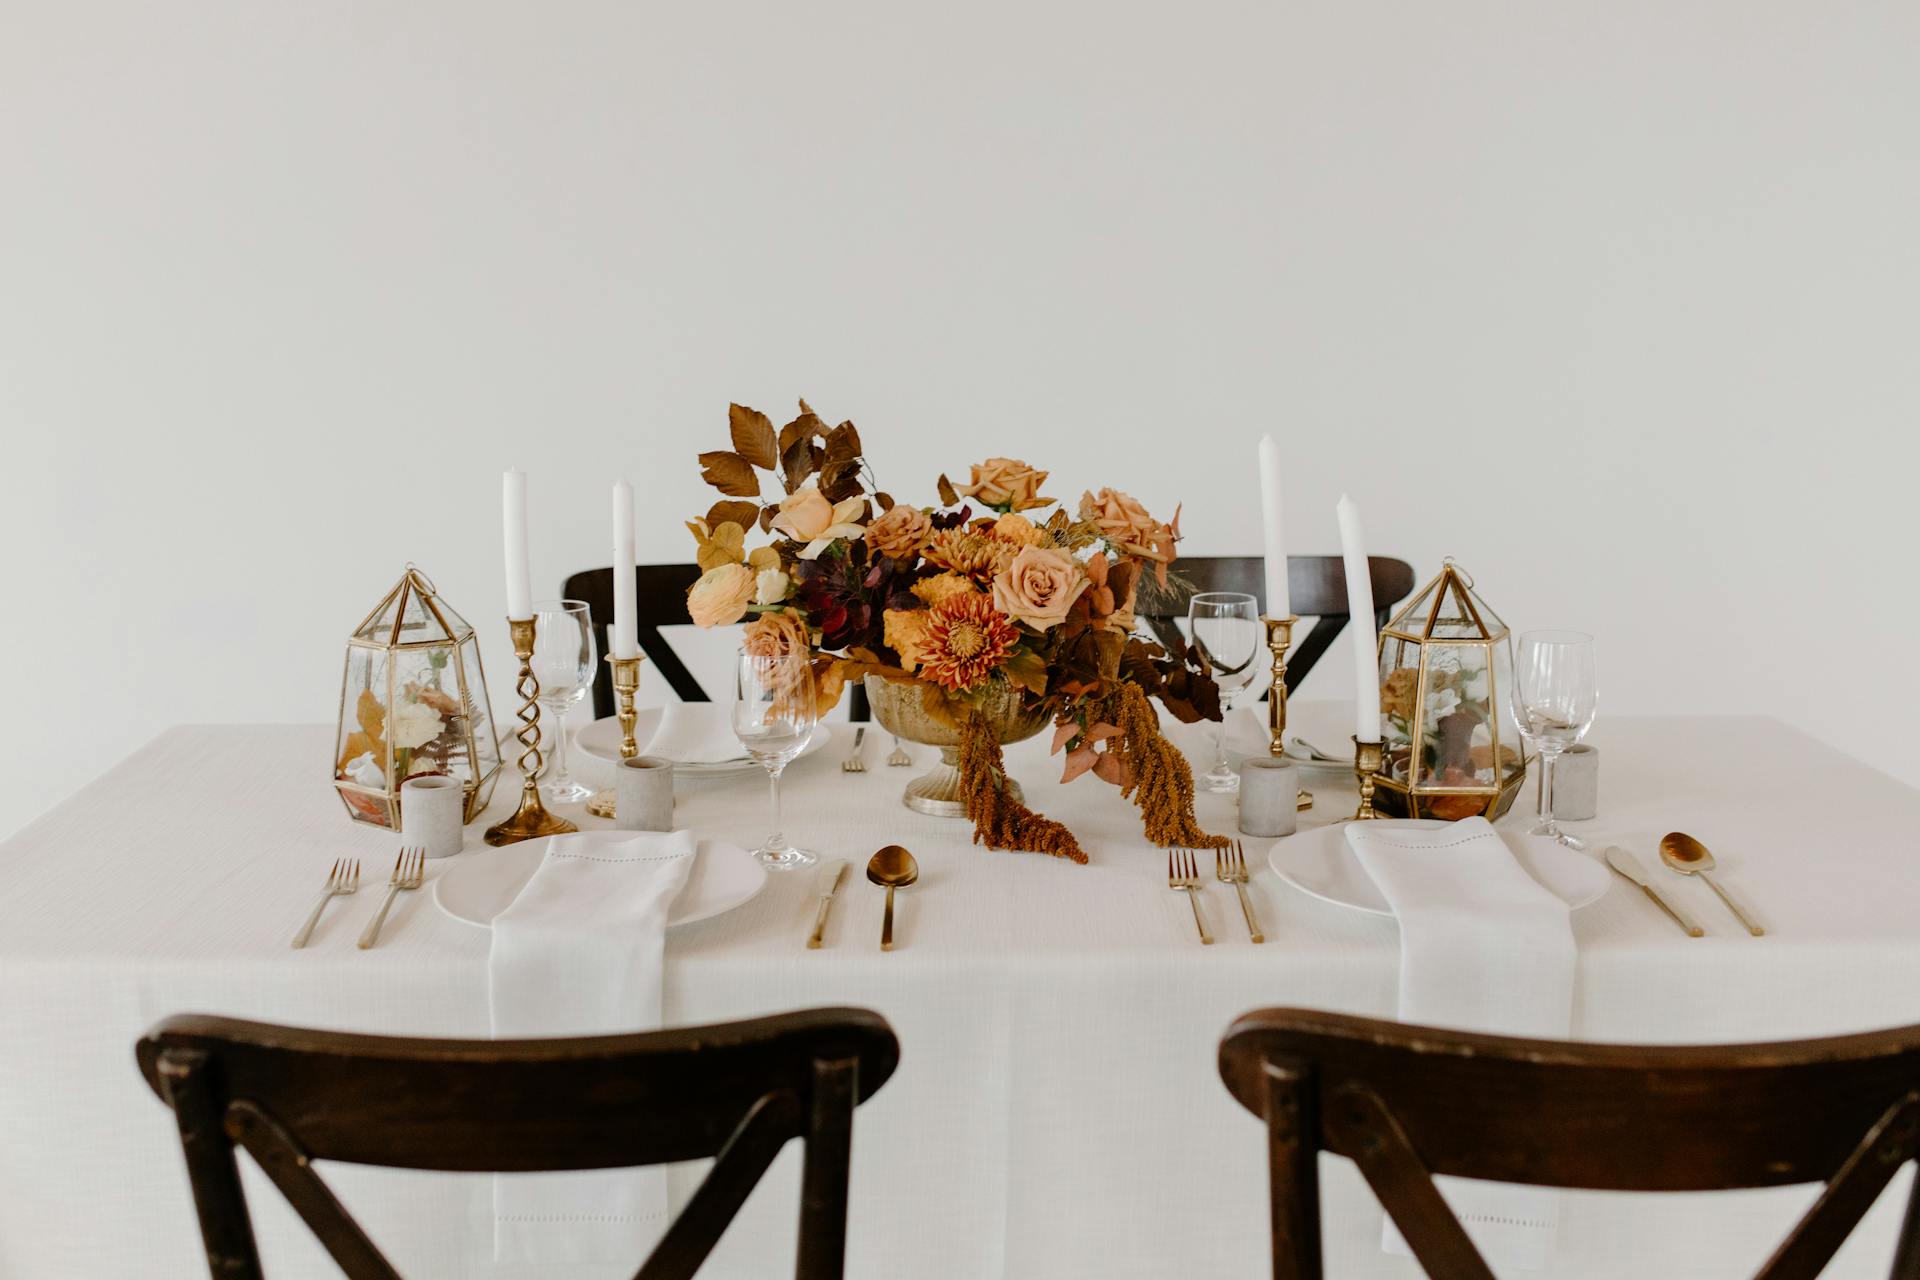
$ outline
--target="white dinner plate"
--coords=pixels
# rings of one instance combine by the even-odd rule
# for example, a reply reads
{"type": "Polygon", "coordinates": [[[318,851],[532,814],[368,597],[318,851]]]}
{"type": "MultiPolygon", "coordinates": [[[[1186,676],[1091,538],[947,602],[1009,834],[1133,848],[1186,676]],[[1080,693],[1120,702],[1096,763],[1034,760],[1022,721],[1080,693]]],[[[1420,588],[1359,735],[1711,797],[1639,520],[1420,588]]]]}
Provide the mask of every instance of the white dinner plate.
{"type": "MultiPolygon", "coordinates": [[[[447,915],[489,929],[493,918],[511,904],[532,877],[546,851],[547,837],[462,854],[433,880],[435,902],[447,915]]],[[[689,878],[669,911],[669,927],[717,916],[754,898],[766,884],[767,871],[748,851],[718,840],[700,838],[689,878]]],[[[611,829],[598,829],[579,833],[579,838],[592,842],[614,842],[630,838],[634,833],[611,829]]]]}
{"type": "MultiPolygon", "coordinates": [[[[616,716],[595,721],[578,731],[574,739],[575,745],[592,756],[616,765],[620,760],[621,730],[616,716]]],[[[697,775],[727,774],[761,770],[762,766],[743,754],[738,760],[694,763],[675,762],[676,772],[697,775]]],[[[662,708],[642,708],[636,712],[635,738],[643,755],[659,726],[662,708]]],[[[832,732],[825,725],[816,725],[808,741],[795,758],[805,757],[825,746],[832,732]]]]}
{"type": "MultiPolygon", "coordinates": [[[[1345,823],[1306,830],[1276,841],[1269,851],[1269,864],[1279,877],[1308,895],[1333,904],[1392,918],[1392,909],[1347,842],[1345,823]]],[[[1521,831],[1495,828],[1527,872],[1575,910],[1598,900],[1608,890],[1610,871],[1597,860],[1546,837],[1531,836],[1521,831]]],[[[1451,825],[1437,820],[1377,819],[1376,823],[1415,831],[1451,825]]]]}

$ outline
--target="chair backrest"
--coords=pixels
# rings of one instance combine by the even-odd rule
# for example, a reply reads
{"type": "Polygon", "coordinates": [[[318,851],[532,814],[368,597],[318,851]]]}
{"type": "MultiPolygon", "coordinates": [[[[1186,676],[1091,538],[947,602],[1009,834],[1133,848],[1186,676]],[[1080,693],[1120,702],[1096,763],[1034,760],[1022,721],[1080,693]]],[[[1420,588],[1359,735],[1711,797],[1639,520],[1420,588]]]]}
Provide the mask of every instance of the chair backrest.
{"type": "MultiPolygon", "coordinates": [[[[682,702],[703,702],[711,700],[659,630],[662,626],[690,624],[685,594],[702,572],[696,564],[636,565],[636,619],[639,645],[655,670],[682,702]]],[[[613,612],[613,571],[610,567],[579,571],[566,580],[563,597],[587,602],[598,653],[608,654],[607,635],[613,612]]],[[[592,698],[596,718],[605,718],[616,713],[610,670],[603,660],[593,679],[592,698]]],[[[870,718],[864,687],[856,682],[850,686],[850,718],[860,722],[870,718]]]]}
{"type": "MultiPolygon", "coordinates": [[[[1305,633],[1296,633],[1287,664],[1286,684],[1290,695],[1345,628],[1349,620],[1343,561],[1339,556],[1288,556],[1288,590],[1294,614],[1315,619],[1305,633]]],[[[1265,610],[1264,561],[1261,557],[1180,557],[1174,573],[1192,587],[1173,591],[1170,598],[1149,600],[1144,592],[1138,613],[1162,643],[1170,648],[1184,644],[1177,622],[1186,617],[1190,595],[1212,591],[1234,591],[1254,595],[1265,610]]],[[[1400,559],[1368,557],[1377,627],[1385,625],[1392,608],[1411,594],[1415,583],[1412,567],[1400,559]]]]}
{"type": "Polygon", "coordinates": [[[860,1009],[819,1009],[713,1026],[607,1037],[536,1040],[418,1039],[333,1033],[197,1015],[170,1018],[149,1031],[135,1047],[139,1065],[152,1088],[176,1113],[212,1275],[218,1280],[261,1276],[233,1147],[244,1146],[352,1280],[398,1280],[396,1273],[311,1167],[313,1159],[428,1170],[512,1172],[613,1168],[718,1157],[707,1177],[637,1274],[637,1280],[681,1280],[695,1273],[779,1150],[794,1136],[805,1138],[798,1277],[823,1280],[842,1275],[852,1112],[890,1077],[898,1061],[897,1039],[882,1016],[860,1009]]]}
{"type": "MultiPolygon", "coordinates": [[[[1296,1009],[1269,1009],[1237,1019],[1219,1046],[1219,1070],[1232,1096],[1267,1122],[1275,1277],[1317,1280],[1321,1272],[1316,1155],[1321,1149],[1353,1159],[1430,1277],[1489,1280],[1492,1274],[1431,1182],[1435,1174],[1553,1187],[1648,1191],[1701,1191],[1825,1182],[1826,1188],[1756,1280],[1813,1280],[1895,1173],[1920,1148],[1920,1027],[1806,1041],[1700,1047],[1599,1045],[1487,1036],[1296,1009]]],[[[1920,1192],[1915,1192],[1892,1274],[1900,1280],[1920,1278],[1920,1192]]]]}

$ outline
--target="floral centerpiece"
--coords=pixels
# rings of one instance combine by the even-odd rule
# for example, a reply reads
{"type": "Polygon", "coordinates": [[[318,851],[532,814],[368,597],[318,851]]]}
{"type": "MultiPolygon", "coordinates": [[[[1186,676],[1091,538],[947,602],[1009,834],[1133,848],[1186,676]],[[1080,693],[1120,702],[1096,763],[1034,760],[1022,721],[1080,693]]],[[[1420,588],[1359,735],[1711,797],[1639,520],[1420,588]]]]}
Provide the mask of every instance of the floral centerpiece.
{"type": "Polygon", "coordinates": [[[1065,753],[1064,781],[1091,772],[1140,804],[1148,836],[1157,844],[1214,847],[1226,842],[1201,830],[1194,819],[1192,775],[1182,754],[1161,735],[1151,697],[1184,723],[1221,717],[1218,690],[1189,652],[1173,653],[1131,632],[1138,591],[1164,589],[1178,538],[1178,514],[1162,523],[1132,497],[1111,488],[1085,492],[1072,510],[1041,492],[1050,474],[1008,457],[973,465],[967,484],[938,478],[936,506],[911,505],[877,489],[852,422],[830,427],[802,401],[799,416],[776,431],[767,415],[735,404],[730,410],[732,449],[700,454],[704,478],[724,495],[702,518],[689,522],[703,573],[689,591],[689,615],[702,628],[747,621],[743,643],[749,652],[810,654],[822,711],[836,704],[850,679],[917,696],[919,714],[956,734],[961,789],[977,842],[1087,860],[1070,831],[1028,809],[1005,777],[1000,744],[1026,734],[1003,728],[1011,719],[1054,728],[1053,751],[1065,753]],[[762,500],[767,477],[779,484],[779,497],[762,500]],[[749,532],[771,540],[748,550],[749,532]]]}

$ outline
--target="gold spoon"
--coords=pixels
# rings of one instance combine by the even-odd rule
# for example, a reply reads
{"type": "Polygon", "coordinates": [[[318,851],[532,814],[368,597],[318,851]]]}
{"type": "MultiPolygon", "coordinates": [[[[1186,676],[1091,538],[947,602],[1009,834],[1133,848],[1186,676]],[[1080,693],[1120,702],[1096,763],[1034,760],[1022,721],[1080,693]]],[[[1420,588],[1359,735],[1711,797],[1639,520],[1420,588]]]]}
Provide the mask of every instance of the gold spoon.
{"type": "Polygon", "coordinates": [[[1672,870],[1687,875],[1696,875],[1707,884],[1748,930],[1752,936],[1764,936],[1765,930],[1748,915],[1708,873],[1716,867],[1715,859],[1705,846],[1691,836],[1681,832],[1673,832],[1663,837],[1659,844],[1662,859],[1672,870]]]}
{"type": "Polygon", "coordinates": [[[869,861],[866,872],[869,881],[887,889],[881,946],[882,951],[890,951],[893,945],[894,891],[896,887],[909,886],[917,880],[917,864],[910,852],[901,846],[889,845],[878,850],[869,861]]]}

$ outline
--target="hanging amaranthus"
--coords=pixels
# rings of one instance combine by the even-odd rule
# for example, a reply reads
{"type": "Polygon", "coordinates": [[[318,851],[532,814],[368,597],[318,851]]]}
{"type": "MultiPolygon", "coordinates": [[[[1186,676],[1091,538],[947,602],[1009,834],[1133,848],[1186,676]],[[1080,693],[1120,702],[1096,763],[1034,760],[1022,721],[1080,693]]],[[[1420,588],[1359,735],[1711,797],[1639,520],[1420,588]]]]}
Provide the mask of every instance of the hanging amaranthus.
{"type": "Polygon", "coordinates": [[[1109,750],[1119,750],[1126,774],[1121,795],[1132,797],[1141,809],[1145,834],[1154,845],[1163,847],[1216,848],[1226,846],[1230,840],[1201,830],[1194,813],[1194,788],[1190,766],[1182,753],[1161,733],[1157,715],[1140,685],[1124,682],[1105,700],[1107,717],[1120,731],[1116,742],[1109,742],[1109,750]]]}
{"type": "MultiPolygon", "coordinates": [[[[995,848],[1044,852],[1085,865],[1089,859],[1071,832],[1063,824],[1040,815],[1009,796],[1003,787],[1004,761],[1001,747],[982,714],[974,710],[963,718],[958,751],[962,793],[968,818],[974,823],[973,842],[995,848]]],[[[1188,778],[1190,804],[1191,782],[1188,778]]]]}

